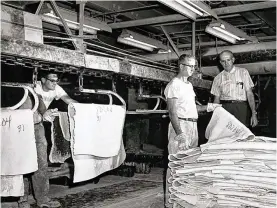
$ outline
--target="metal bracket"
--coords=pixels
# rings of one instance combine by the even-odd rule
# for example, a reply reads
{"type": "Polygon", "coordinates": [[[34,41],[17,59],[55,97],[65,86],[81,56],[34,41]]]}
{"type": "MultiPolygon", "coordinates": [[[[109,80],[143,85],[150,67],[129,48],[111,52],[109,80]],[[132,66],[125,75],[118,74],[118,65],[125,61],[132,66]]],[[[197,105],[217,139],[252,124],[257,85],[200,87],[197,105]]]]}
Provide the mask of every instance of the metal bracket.
{"type": "Polygon", "coordinates": [[[104,94],[109,96],[109,105],[112,105],[113,101],[112,96],[113,95],[119,99],[123,105],[123,106],[126,111],[126,103],[122,97],[118,94],[117,93],[110,90],[94,89],[84,89],[83,86],[83,73],[84,72],[80,73],[79,78],[79,91],[84,93],[99,94],[104,94]]]}
{"type": "Polygon", "coordinates": [[[20,102],[15,105],[11,107],[5,108],[7,109],[14,110],[20,107],[26,100],[28,96],[28,93],[26,92],[31,91],[29,92],[33,95],[35,103],[33,108],[32,111],[33,112],[35,112],[37,109],[39,104],[39,100],[38,97],[34,91],[32,87],[32,85],[25,83],[15,83],[3,82],[2,81],[1,86],[8,87],[23,88],[24,90],[24,95],[20,102]]]}
{"type": "MultiPolygon", "coordinates": [[[[143,94],[143,90],[142,83],[139,83],[139,91],[138,98],[154,99],[158,99],[157,100],[156,104],[154,108],[150,110],[137,110],[134,112],[130,111],[129,110],[127,114],[150,114],[154,113],[157,114],[161,113],[164,114],[169,112],[166,110],[157,110],[160,104],[161,100],[165,101],[166,103],[166,99],[161,95],[151,95],[143,94]]],[[[162,89],[161,92],[162,94],[162,89]]]]}
{"type": "Polygon", "coordinates": [[[84,71],[81,71],[79,75],[78,81],[79,83],[79,91],[82,91],[83,89],[83,77],[84,71]]]}
{"type": "Polygon", "coordinates": [[[37,83],[38,69],[38,67],[36,66],[33,71],[33,75],[32,79],[33,83],[33,87],[35,88],[37,83]]]}

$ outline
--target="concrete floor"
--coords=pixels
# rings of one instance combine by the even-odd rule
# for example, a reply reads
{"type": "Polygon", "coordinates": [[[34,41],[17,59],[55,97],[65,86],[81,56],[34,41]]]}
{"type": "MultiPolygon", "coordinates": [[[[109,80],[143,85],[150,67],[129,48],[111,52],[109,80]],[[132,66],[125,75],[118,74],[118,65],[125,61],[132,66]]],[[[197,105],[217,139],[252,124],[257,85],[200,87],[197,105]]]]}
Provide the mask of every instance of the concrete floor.
{"type": "MultiPolygon", "coordinates": [[[[111,175],[103,176],[97,184],[91,183],[84,183],[80,185],[72,187],[61,185],[50,184],[50,197],[59,200],[61,203],[63,208],[135,208],[164,208],[163,197],[163,169],[159,168],[153,168],[150,174],[137,174],[133,177],[124,177],[111,175]]],[[[17,202],[11,203],[2,203],[2,208],[13,208],[17,207],[17,202]]],[[[29,197],[32,204],[32,208],[35,208],[33,197],[29,197]]]]}

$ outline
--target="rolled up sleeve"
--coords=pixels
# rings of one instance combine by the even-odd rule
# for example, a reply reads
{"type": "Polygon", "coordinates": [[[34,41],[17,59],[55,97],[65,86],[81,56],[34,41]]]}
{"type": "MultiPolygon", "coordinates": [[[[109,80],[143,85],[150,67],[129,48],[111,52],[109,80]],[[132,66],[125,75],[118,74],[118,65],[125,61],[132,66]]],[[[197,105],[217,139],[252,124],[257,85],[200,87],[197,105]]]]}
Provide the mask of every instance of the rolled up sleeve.
{"type": "Polygon", "coordinates": [[[166,99],[171,98],[179,98],[180,96],[180,86],[175,82],[173,82],[169,84],[166,88],[164,93],[166,98],[166,99]]]}

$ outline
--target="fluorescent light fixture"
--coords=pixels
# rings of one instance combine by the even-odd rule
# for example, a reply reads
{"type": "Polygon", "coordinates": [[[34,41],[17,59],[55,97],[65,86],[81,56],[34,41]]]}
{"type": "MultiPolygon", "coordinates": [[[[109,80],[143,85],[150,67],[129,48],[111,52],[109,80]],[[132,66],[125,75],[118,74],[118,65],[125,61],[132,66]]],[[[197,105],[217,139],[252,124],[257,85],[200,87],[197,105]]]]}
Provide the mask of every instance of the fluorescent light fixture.
{"type": "Polygon", "coordinates": [[[236,39],[237,40],[244,40],[244,38],[241,38],[225,30],[225,26],[222,24],[219,26],[214,26],[213,29],[214,29],[229,36],[231,36],[231,37],[236,39]]]}
{"type": "Polygon", "coordinates": [[[160,49],[158,52],[158,54],[165,54],[173,52],[169,49],[167,50],[160,49]]]}
{"type": "MultiPolygon", "coordinates": [[[[61,19],[52,13],[54,12],[52,12],[48,13],[44,14],[44,15],[52,17],[57,19],[61,19]]],[[[84,24],[83,26],[86,27],[99,31],[101,29],[87,25],[84,24]]],[[[67,19],[64,20],[68,23],[70,23],[75,24],[79,26],[79,23],[77,22],[72,21],[67,19]]]]}
{"type": "Polygon", "coordinates": [[[221,20],[217,20],[217,21],[212,22],[206,27],[205,32],[220,38],[234,44],[238,41],[247,40],[254,41],[255,39],[255,37],[251,37],[241,30],[235,27],[228,23],[221,20]]]}
{"type": "Polygon", "coordinates": [[[152,47],[148,46],[144,44],[140,44],[140,42],[139,41],[135,41],[131,40],[132,39],[118,37],[117,41],[124,44],[132,46],[138,48],[152,52],[155,49],[152,47]]]}
{"type": "Polygon", "coordinates": [[[157,0],[160,2],[178,12],[183,15],[184,15],[193,20],[196,20],[197,16],[212,16],[217,19],[219,19],[218,18],[216,14],[209,6],[202,2],[198,0],[199,1],[193,0],[157,0]]]}
{"type": "MultiPolygon", "coordinates": [[[[101,30],[98,28],[87,25],[84,24],[83,26],[89,28],[99,31],[101,30]]],[[[66,19],[65,20],[65,21],[71,23],[75,24],[79,26],[80,23],[76,22],[66,19]]]]}
{"type": "Polygon", "coordinates": [[[158,40],[147,37],[129,30],[124,29],[121,34],[118,38],[117,41],[124,44],[129,45],[149,51],[154,51],[154,49],[159,49],[159,48],[163,49],[167,49],[167,46],[163,44],[159,41],[158,40]]]}
{"type": "Polygon", "coordinates": [[[174,0],[177,2],[188,9],[197,14],[201,16],[205,15],[204,14],[204,13],[198,10],[192,6],[191,6],[187,3],[182,0],[174,0]]]}
{"type": "MultiPolygon", "coordinates": [[[[59,17],[58,17],[51,13],[46,13],[48,14],[44,14],[41,16],[43,21],[46,22],[53,24],[59,25],[63,26],[62,22],[59,17]]],[[[83,26],[84,32],[91,34],[97,34],[97,30],[98,31],[101,29],[86,25],[84,24],[83,26]]],[[[72,21],[67,19],[65,19],[65,21],[70,29],[79,30],[79,23],[77,22],[72,21]]]]}
{"type": "Polygon", "coordinates": [[[211,27],[207,26],[205,30],[205,32],[206,32],[212,35],[220,38],[226,41],[234,44],[236,43],[236,39],[223,33],[219,33],[218,31],[211,27]]]}
{"type": "Polygon", "coordinates": [[[127,37],[123,39],[128,40],[129,40],[129,41],[137,43],[145,46],[150,47],[154,49],[154,48],[158,48],[156,46],[149,44],[136,40],[131,36],[132,37],[127,37]]]}

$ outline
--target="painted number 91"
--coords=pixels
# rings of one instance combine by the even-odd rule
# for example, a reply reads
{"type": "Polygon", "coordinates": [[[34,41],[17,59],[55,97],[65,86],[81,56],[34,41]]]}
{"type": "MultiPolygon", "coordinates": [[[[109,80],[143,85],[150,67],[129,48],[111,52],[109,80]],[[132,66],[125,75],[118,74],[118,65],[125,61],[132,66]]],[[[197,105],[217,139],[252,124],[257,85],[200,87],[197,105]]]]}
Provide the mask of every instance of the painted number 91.
{"type": "Polygon", "coordinates": [[[25,131],[24,130],[24,125],[22,124],[18,126],[17,125],[18,131],[19,132],[25,131]]]}

